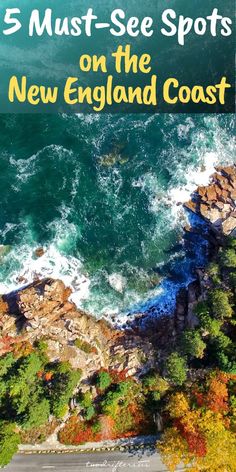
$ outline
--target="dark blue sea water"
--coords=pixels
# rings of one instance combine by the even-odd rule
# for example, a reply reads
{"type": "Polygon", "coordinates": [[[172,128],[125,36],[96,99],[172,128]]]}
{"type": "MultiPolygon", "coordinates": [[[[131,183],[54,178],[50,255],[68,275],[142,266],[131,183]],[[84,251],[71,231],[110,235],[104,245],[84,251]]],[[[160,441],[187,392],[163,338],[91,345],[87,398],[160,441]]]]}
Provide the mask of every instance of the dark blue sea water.
{"type": "Polygon", "coordinates": [[[191,277],[197,257],[202,264],[200,246],[191,254],[187,254],[182,244],[183,230],[187,217],[179,203],[188,200],[189,196],[198,183],[206,183],[216,164],[233,162],[233,150],[234,120],[232,116],[138,115],[73,115],[38,116],[24,115],[0,115],[0,244],[9,246],[9,252],[0,258],[0,292],[5,292],[43,276],[61,277],[73,290],[73,298],[79,306],[88,310],[97,316],[124,313],[143,310],[154,302],[166,311],[165,303],[172,307],[177,285],[185,282],[191,277]],[[46,255],[37,259],[34,254],[35,249],[42,246],[46,255]]]}

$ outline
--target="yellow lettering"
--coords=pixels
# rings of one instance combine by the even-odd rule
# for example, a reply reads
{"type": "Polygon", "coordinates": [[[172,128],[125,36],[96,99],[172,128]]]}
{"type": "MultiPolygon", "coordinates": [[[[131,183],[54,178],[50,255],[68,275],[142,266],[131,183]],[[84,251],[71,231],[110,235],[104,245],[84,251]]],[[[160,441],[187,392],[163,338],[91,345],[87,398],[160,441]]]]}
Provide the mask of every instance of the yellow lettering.
{"type": "Polygon", "coordinates": [[[40,93],[41,99],[44,104],[52,103],[56,103],[58,96],[58,87],[53,87],[55,88],[41,86],[40,89],[40,93]]]}
{"type": "Polygon", "coordinates": [[[78,98],[71,98],[71,95],[76,93],[77,92],[77,88],[72,88],[72,86],[76,81],[77,83],[78,78],[70,77],[69,77],[66,82],[66,84],[64,90],[64,99],[67,104],[72,105],[76,104],[78,100],[76,99],[78,98]]]}
{"type": "Polygon", "coordinates": [[[13,103],[16,95],[17,100],[22,103],[26,101],[26,76],[23,76],[21,82],[21,88],[18,81],[18,80],[16,76],[13,76],[10,81],[9,85],[9,89],[8,96],[10,102],[13,103]]]}
{"type": "Polygon", "coordinates": [[[178,88],[179,84],[178,80],[174,78],[169,78],[171,79],[166,80],[164,84],[163,93],[163,97],[166,103],[172,104],[176,104],[178,100],[178,97],[172,98],[170,96],[170,90],[171,84],[174,88],[178,88]]]}
{"type": "Polygon", "coordinates": [[[222,77],[220,84],[217,84],[216,87],[217,88],[219,89],[219,100],[220,104],[224,105],[225,103],[225,96],[226,90],[227,88],[231,88],[231,85],[226,82],[226,77],[222,77]]]}

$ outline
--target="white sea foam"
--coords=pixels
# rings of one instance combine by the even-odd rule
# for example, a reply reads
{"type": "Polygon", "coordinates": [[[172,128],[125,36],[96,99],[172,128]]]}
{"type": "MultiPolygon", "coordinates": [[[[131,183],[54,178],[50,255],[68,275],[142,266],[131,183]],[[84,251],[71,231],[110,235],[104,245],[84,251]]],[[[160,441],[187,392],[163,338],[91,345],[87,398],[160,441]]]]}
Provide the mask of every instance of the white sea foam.
{"type": "Polygon", "coordinates": [[[122,276],[123,275],[116,273],[112,273],[114,274],[109,275],[108,278],[109,283],[111,287],[115,290],[120,293],[123,293],[126,285],[126,278],[122,276]]]}
{"type": "Polygon", "coordinates": [[[185,122],[183,125],[183,123],[178,125],[177,127],[177,131],[179,139],[186,139],[189,134],[189,133],[195,126],[193,121],[191,117],[188,117],[185,122]]]}
{"type": "MultiPolygon", "coordinates": [[[[50,153],[50,158],[55,157],[53,158],[60,159],[64,159],[72,156],[72,151],[65,148],[62,146],[53,144],[44,147],[37,152],[33,155],[27,158],[23,159],[17,159],[12,154],[9,158],[10,163],[12,167],[16,169],[16,178],[19,182],[19,186],[26,183],[29,179],[37,173],[40,165],[40,161],[41,157],[46,153],[44,152],[50,153]]],[[[19,189],[15,185],[15,190],[19,191],[19,189]]]]}
{"type": "Polygon", "coordinates": [[[217,155],[213,152],[207,152],[202,159],[200,168],[195,169],[193,168],[188,169],[186,173],[186,179],[187,183],[182,187],[172,188],[168,194],[170,198],[172,203],[182,203],[186,202],[190,199],[191,195],[196,189],[199,186],[203,186],[208,185],[211,175],[215,172],[215,167],[219,160],[217,155]]]}
{"type": "Polygon", "coordinates": [[[0,289],[1,293],[6,293],[18,289],[23,286],[28,284],[37,279],[46,278],[61,279],[65,284],[67,286],[71,287],[73,291],[72,299],[79,304],[81,301],[89,297],[90,278],[81,272],[82,263],[79,259],[69,256],[62,255],[52,243],[48,248],[44,247],[44,255],[40,257],[35,257],[33,248],[27,246],[12,250],[8,257],[14,260],[15,264],[17,261],[20,269],[12,273],[9,281],[8,279],[6,284],[0,284],[0,289]]]}

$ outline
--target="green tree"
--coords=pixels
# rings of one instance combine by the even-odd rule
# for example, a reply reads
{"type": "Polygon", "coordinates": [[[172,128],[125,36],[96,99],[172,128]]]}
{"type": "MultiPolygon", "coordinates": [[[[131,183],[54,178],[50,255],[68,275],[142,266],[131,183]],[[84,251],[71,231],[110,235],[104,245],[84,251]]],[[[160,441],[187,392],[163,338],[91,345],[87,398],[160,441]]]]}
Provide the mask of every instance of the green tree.
{"type": "Polygon", "coordinates": [[[78,399],[81,406],[86,409],[87,408],[89,408],[93,403],[93,399],[91,393],[88,391],[82,394],[80,392],[80,394],[78,399]]]}
{"type": "Polygon", "coordinates": [[[99,390],[103,391],[107,389],[111,384],[112,383],[112,379],[109,373],[105,371],[102,371],[98,373],[96,377],[96,385],[99,390]]]}
{"type": "Polygon", "coordinates": [[[96,412],[96,411],[93,405],[89,406],[86,410],[85,414],[85,418],[88,422],[89,421],[95,416],[96,412]]]}
{"type": "Polygon", "coordinates": [[[24,413],[27,409],[30,403],[31,405],[33,394],[35,398],[36,389],[38,392],[36,393],[41,393],[41,381],[38,379],[37,374],[43,367],[42,362],[38,355],[34,352],[24,358],[22,358],[16,371],[8,380],[7,383],[8,393],[11,400],[12,407],[14,408],[17,415],[24,413]]]}
{"type": "Polygon", "coordinates": [[[231,248],[230,248],[223,251],[222,252],[220,256],[221,264],[223,267],[232,268],[236,268],[236,253],[235,249],[231,248]]]}
{"type": "Polygon", "coordinates": [[[182,337],[182,344],[185,355],[186,354],[196,358],[202,359],[204,356],[204,352],[206,348],[206,344],[205,343],[202,339],[200,332],[196,330],[187,330],[189,331],[185,331],[182,337]]]}
{"type": "Polygon", "coordinates": [[[50,406],[49,402],[45,397],[44,399],[36,401],[29,406],[27,413],[26,413],[22,422],[22,427],[25,429],[37,428],[45,424],[48,420],[50,413],[50,406]]]}
{"type": "Polygon", "coordinates": [[[112,418],[116,419],[116,415],[117,415],[120,408],[126,408],[134,398],[137,393],[136,386],[134,382],[129,380],[118,383],[114,388],[114,389],[107,392],[101,404],[102,406],[102,412],[107,415],[112,417],[112,418]]]}
{"type": "Polygon", "coordinates": [[[229,277],[230,285],[234,292],[236,291],[236,272],[230,272],[229,277]]]}
{"type": "Polygon", "coordinates": [[[198,316],[200,323],[200,327],[205,334],[210,336],[211,337],[215,337],[219,336],[221,330],[222,322],[218,320],[213,318],[207,313],[203,311],[204,312],[199,312],[198,316]]]}
{"type": "Polygon", "coordinates": [[[187,377],[187,369],[186,360],[176,352],[174,352],[168,357],[166,365],[167,373],[169,379],[175,384],[181,386],[186,381],[187,377]]]}
{"type": "Polygon", "coordinates": [[[15,362],[15,361],[14,357],[12,353],[9,353],[1,357],[0,358],[0,377],[2,377],[6,375],[8,371],[12,366],[15,362]]]}
{"type": "Polygon", "coordinates": [[[215,347],[216,345],[216,350],[221,352],[224,351],[232,345],[232,343],[231,339],[222,332],[220,332],[218,336],[213,339],[215,347]]]}
{"type": "Polygon", "coordinates": [[[96,412],[93,403],[93,398],[90,392],[88,391],[84,393],[80,393],[78,397],[78,400],[80,404],[84,410],[83,414],[86,420],[88,421],[94,416],[96,412]]]}
{"type": "Polygon", "coordinates": [[[236,358],[234,359],[230,358],[223,352],[218,352],[217,355],[218,364],[220,369],[225,372],[235,375],[236,375],[236,358]]]}
{"type": "Polygon", "coordinates": [[[73,370],[69,363],[59,363],[55,369],[52,384],[49,389],[49,398],[52,412],[58,419],[64,416],[68,408],[68,404],[72,396],[74,391],[78,384],[81,377],[81,370],[73,370]]]}
{"type": "Polygon", "coordinates": [[[210,301],[212,313],[214,314],[216,318],[220,320],[224,320],[226,318],[231,318],[233,313],[233,310],[229,299],[231,294],[221,289],[216,289],[211,291],[210,296],[210,301]]]}
{"type": "Polygon", "coordinates": [[[220,268],[217,262],[211,262],[207,268],[207,271],[208,275],[212,278],[215,284],[220,284],[221,279],[220,278],[220,268]]]}
{"type": "Polygon", "coordinates": [[[169,385],[168,382],[159,375],[154,373],[150,373],[143,378],[142,383],[145,392],[151,392],[149,391],[156,392],[160,392],[160,395],[162,395],[169,389],[169,385]]]}

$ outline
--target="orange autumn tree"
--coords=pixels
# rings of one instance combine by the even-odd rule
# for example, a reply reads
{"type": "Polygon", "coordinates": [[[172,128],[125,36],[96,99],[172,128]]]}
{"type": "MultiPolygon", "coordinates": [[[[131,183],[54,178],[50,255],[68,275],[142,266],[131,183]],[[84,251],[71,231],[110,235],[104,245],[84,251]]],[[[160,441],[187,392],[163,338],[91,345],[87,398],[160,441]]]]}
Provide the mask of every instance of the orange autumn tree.
{"type": "Polygon", "coordinates": [[[228,383],[231,387],[235,379],[231,376],[220,373],[217,373],[212,376],[201,389],[195,388],[191,391],[190,395],[183,393],[176,393],[171,396],[167,408],[168,415],[171,426],[166,429],[161,442],[159,448],[163,461],[171,472],[174,472],[180,463],[184,464],[188,472],[208,471],[211,472],[235,472],[236,443],[235,432],[233,429],[233,411],[232,404],[229,400],[229,394],[228,383]]]}

